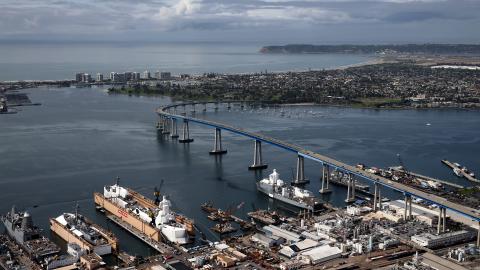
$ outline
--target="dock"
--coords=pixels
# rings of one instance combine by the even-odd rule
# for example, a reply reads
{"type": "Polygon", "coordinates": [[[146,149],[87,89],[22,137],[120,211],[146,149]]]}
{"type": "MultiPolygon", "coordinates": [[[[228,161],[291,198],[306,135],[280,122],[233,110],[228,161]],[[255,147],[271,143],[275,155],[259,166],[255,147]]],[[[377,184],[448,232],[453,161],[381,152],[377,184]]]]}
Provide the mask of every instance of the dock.
{"type": "Polygon", "coordinates": [[[480,180],[470,175],[462,170],[460,170],[462,169],[451,162],[445,159],[444,159],[440,161],[449,167],[453,170],[454,169],[458,169],[464,177],[468,180],[472,182],[480,183],[480,180]]]}
{"type": "Polygon", "coordinates": [[[147,236],[137,229],[125,222],[113,215],[106,215],[107,218],[115,223],[135,236],[154,249],[163,254],[166,253],[172,253],[173,250],[174,249],[164,243],[156,241],[147,236]]]}
{"type": "MultiPolygon", "coordinates": [[[[465,188],[465,186],[453,183],[443,180],[434,178],[409,171],[408,174],[422,179],[424,180],[428,180],[438,182],[452,187],[461,189],[465,188]]],[[[400,167],[390,167],[392,170],[406,173],[405,172],[404,170],[399,168],[400,167]]]]}

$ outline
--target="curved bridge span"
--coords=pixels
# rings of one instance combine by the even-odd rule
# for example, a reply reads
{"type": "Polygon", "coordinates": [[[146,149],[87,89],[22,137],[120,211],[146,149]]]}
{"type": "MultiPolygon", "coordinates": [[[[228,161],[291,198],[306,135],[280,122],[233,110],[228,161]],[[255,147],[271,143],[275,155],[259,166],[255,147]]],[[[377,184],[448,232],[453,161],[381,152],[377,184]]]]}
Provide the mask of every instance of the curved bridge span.
{"type": "MultiPolygon", "coordinates": [[[[367,172],[356,167],[315,152],[311,151],[300,146],[258,133],[249,131],[226,124],[213,121],[195,118],[194,114],[188,116],[186,108],[190,107],[194,113],[201,106],[205,112],[208,104],[214,104],[217,111],[219,103],[228,104],[228,108],[233,104],[239,104],[243,107],[245,102],[226,101],[224,102],[193,102],[173,104],[158,108],[156,112],[160,116],[164,129],[172,128],[172,138],[176,131],[176,122],[179,120],[183,122],[183,137],[178,141],[185,142],[191,142],[188,132],[188,122],[215,128],[216,131],[215,150],[227,152],[221,149],[221,138],[220,131],[223,130],[246,137],[253,139],[255,142],[255,158],[257,158],[258,151],[260,151],[260,161],[254,159],[254,164],[249,168],[254,169],[262,169],[267,167],[261,161],[261,142],[298,154],[297,173],[297,180],[303,181],[303,159],[310,159],[323,165],[324,173],[324,178],[329,176],[325,174],[325,168],[332,168],[346,173],[352,177],[367,180],[375,185],[374,209],[376,208],[377,194],[378,187],[381,186],[401,192],[405,195],[405,216],[407,219],[407,214],[408,204],[410,204],[410,218],[411,216],[411,197],[419,198],[438,205],[440,210],[440,217],[446,213],[446,209],[459,213],[477,222],[480,222],[480,212],[469,207],[450,201],[446,199],[380,176],[367,172]],[[220,138],[220,149],[217,149],[217,142],[220,138]],[[184,109],[182,113],[176,113],[180,108],[184,109]]],[[[354,181],[351,181],[353,186],[351,191],[349,183],[349,193],[346,201],[349,201],[352,192],[354,192],[354,181]]],[[[440,218],[439,223],[438,230],[440,230],[440,218]]]]}

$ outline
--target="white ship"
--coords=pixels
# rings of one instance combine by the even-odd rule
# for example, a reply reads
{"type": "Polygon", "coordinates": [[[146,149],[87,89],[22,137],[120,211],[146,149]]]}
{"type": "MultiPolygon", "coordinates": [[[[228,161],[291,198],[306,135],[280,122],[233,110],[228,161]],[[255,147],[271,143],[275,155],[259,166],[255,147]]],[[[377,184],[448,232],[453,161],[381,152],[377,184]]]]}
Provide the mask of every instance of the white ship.
{"type": "Polygon", "coordinates": [[[133,191],[122,187],[117,184],[104,187],[104,197],[115,203],[117,207],[125,209],[127,213],[131,213],[141,220],[160,230],[161,234],[169,241],[181,245],[189,243],[190,239],[188,233],[190,221],[186,220],[179,222],[179,215],[171,211],[171,202],[164,196],[157,206],[152,202],[144,197],[133,191]]]}
{"type": "Polygon", "coordinates": [[[297,187],[285,184],[285,182],[279,178],[279,175],[274,168],[272,175],[271,173],[268,178],[263,179],[257,183],[257,189],[261,192],[269,196],[269,197],[300,208],[309,210],[314,211],[320,209],[322,205],[322,203],[320,199],[314,196],[314,195],[311,191],[297,187]]]}

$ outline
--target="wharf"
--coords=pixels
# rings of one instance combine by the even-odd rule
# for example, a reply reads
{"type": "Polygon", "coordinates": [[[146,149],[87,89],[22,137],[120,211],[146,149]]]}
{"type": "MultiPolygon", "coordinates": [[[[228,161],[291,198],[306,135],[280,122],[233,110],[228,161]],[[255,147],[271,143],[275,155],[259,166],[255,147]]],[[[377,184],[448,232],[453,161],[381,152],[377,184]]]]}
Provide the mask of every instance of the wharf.
{"type": "Polygon", "coordinates": [[[173,250],[173,248],[169,246],[164,243],[159,242],[152,239],[137,229],[113,215],[106,215],[107,218],[126,230],[159,252],[163,254],[164,253],[171,253],[173,250]]]}
{"type": "Polygon", "coordinates": [[[447,160],[444,159],[440,161],[452,169],[458,169],[464,177],[468,180],[472,182],[480,183],[480,180],[472,176],[465,172],[466,171],[460,170],[462,169],[451,162],[447,160]]]}
{"type": "MultiPolygon", "coordinates": [[[[453,183],[452,183],[448,181],[438,179],[427,176],[422,175],[417,173],[414,173],[409,171],[408,174],[422,179],[427,180],[438,182],[452,187],[462,189],[466,187],[461,185],[453,183]]],[[[399,168],[400,167],[390,167],[392,170],[400,172],[406,172],[404,170],[399,168]]]]}

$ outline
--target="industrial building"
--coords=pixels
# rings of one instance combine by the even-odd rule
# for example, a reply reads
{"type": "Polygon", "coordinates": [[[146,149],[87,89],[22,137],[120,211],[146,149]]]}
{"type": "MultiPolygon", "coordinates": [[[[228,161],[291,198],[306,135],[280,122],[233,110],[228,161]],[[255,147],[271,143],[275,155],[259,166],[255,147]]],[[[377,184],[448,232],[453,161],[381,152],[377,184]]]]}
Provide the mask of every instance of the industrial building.
{"type": "Polygon", "coordinates": [[[463,230],[459,231],[452,232],[436,235],[429,233],[425,233],[417,235],[412,236],[411,239],[412,241],[421,246],[430,248],[460,243],[468,240],[472,240],[476,235],[476,233],[472,231],[463,230]]]}

